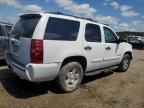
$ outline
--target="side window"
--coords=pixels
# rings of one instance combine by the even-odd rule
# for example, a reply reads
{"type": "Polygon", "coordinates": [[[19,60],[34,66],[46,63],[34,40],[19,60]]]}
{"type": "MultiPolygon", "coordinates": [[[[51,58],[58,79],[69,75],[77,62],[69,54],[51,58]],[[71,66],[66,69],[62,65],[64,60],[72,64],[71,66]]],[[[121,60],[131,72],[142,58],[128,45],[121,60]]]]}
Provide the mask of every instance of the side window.
{"type": "Polygon", "coordinates": [[[76,21],[69,20],[57,18],[52,18],[51,16],[48,21],[48,22],[45,33],[44,38],[44,39],[49,40],[58,40],[71,41],[75,41],[77,38],[79,30],[80,24],[80,22],[76,21]]]}
{"type": "Polygon", "coordinates": [[[85,33],[85,37],[86,41],[91,42],[101,42],[101,34],[100,27],[98,25],[92,24],[87,24],[86,27],[85,33]]]}
{"type": "Polygon", "coordinates": [[[0,36],[4,35],[2,33],[2,28],[0,24],[0,36]]]}
{"type": "Polygon", "coordinates": [[[106,27],[104,27],[104,28],[105,42],[108,43],[116,43],[117,42],[117,38],[113,31],[110,29],[106,27]]]}

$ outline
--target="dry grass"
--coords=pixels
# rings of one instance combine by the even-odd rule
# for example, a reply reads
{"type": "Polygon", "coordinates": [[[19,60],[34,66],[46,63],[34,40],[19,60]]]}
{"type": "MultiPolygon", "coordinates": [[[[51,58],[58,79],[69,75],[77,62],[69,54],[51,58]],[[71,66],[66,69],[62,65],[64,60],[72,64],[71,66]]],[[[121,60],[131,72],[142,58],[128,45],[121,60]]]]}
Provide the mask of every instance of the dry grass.
{"type": "Polygon", "coordinates": [[[85,78],[84,84],[77,90],[71,93],[64,94],[60,92],[56,89],[55,84],[51,82],[50,83],[48,82],[37,85],[24,81],[23,81],[18,78],[13,74],[6,69],[0,69],[0,108],[144,108],[144,51],[140,50],[135,50],[134,53],[134,58],[132,62],[129,70],[125,73],[115,73],[117,72],[106,74],[101,74],[96,76],[85,78]]]}

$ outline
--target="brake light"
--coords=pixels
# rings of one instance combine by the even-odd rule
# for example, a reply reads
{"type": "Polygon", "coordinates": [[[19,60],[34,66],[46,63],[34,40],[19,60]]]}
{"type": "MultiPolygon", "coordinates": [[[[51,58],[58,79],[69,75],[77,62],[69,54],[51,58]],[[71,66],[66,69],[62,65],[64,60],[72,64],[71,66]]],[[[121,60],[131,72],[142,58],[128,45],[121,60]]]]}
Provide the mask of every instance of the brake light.
{"type": "Polygon", "coordinates": [[[31,59],[31,63],[35,63],[38,64],[43,63],[43,40],[33,39],[32,38],[31,45],[31,54],[30,55],[31,59]]]}

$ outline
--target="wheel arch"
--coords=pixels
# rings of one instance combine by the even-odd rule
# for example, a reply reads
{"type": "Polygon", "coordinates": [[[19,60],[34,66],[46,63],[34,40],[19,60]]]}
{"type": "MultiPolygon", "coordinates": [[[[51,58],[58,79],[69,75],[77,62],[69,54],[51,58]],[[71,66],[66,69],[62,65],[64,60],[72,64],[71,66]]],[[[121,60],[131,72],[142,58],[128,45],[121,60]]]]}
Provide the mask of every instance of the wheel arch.
{"type": "Polygon", "coordinates": [[[131,61],[133,58],[133,56],[131,51],[128,51],[123,54],[125,55],[126,54],[130,55],[131,61]]]}
{"type": "Polygon", "coordinates": [[[69,56],[71,57],[66,57],[63,61],[61,67],[65,65],[67,63],[73,61],[79,62],[82,66],[85,73],[87,66],[87,59],[83,56],[69,56]]]}

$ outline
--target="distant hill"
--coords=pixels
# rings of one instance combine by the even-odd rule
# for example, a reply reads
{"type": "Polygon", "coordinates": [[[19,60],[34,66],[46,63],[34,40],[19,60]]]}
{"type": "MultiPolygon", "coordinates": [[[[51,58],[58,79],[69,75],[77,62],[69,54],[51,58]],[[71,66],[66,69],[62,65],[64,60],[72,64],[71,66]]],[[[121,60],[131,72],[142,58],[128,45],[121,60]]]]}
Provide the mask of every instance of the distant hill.
{"type": "Polygon", "coordinates": [[[125,31],[123,32],[118,32],[116,33],[120,36],[129,35],[140,36],[144,36],[144,32],[135,32],[125,31]]]}

